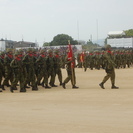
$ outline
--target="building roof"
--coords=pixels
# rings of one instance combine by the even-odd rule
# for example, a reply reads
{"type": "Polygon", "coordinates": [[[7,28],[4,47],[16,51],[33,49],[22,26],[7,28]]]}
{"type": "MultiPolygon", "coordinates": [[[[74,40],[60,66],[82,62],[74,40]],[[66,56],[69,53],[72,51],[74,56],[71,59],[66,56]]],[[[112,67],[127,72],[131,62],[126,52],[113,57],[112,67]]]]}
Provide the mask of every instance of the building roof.
{"type": "Polygon", "coordinates": [[[120,36],[125,35],[125,32],[123,31],[110,31],[108,34],[108,36],[120,36]]]}

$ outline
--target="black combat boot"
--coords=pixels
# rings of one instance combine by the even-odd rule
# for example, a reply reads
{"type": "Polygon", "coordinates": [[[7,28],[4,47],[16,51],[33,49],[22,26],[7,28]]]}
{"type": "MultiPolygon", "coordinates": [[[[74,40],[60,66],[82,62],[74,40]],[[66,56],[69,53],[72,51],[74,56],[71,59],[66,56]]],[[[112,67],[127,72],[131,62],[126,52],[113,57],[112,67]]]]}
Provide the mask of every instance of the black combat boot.
{"type": "Polygon", "coordinates": [[[106,89],[104,87],[104,83],[102,82],[98,85],[103,89],[106,89]]]}
{"type": "Polygon", "coordinates": [[[13,92],[14,88],[12,87],[10,87],[10,90],[13,94],[14,90],[13,92]]]}
{"type": "Polygon", "coordinates": [[[74,85],[73,86],[72,88],[75,89],[77,89],[80,88],[74,85]]]}
{"type": "Polygon", "coordinates": [[[60,87],[62,84],[62,82],[60,82],[60,87]]]}
{"type": "Polygon", "coordinates": [[[59,87],[57,85],[53,84],[52,87],[59,87]]]}
{"type": "Polygon", "coordinates": [[[21,92],[26,92],[26,89],[25,88],[21,88],[20,91],[21,92]]]}
{"type": "Polygon", "coordinates": [[[31,88],[29,86],[25,85],[25,88],[31,88]]]}
{"type": "Polygon", "coordinates": [[[14,87],[14,90],[18,90],[17,87],[14,87]]]}
{"type": "Polygon", "coordinates": [[[49,83],[50,86],[53,87],[59,87],[57,85],[49,83]]]}
{"type": "Polygon", "coordinates": [[[36,87],[32,87],[32,91],[37,91],[39,89],[36,87]]]}
{"type": "Polygon", "coordinates": [[[115,89],[119,89],[119,87],[118,87],[113,84],[112,83],[112,87],[110,88],[115,89]]]}
{"type": "Polygon", "coordinates": [[[8,87],[11,87],[11,85],[9,84],[5,85],[8,87]]]}
{"type": "Polygon", "coordinates": [[[66,83],[62,83],[62,87],[65,89],[66,89],[65,84],[66,83]]]}
{"type": "Polygon", "coordinates": [[[5,90],[4,85],[1,85],[2,90],[5,90]]]}
{"type": "Polygon", "coordinates": [[[0,90],[1,93],[3,91],[1,90],[0,90]]]}
{"type": "Polygon", "coordinates": [[[43,82],[41,83],[42,87],[45,87],[43,82]]]}
{"type": "Polygon", "coordinates": [[[47,85],[46,84],[45,89],[50,89],[51,87],[47,85]]]}

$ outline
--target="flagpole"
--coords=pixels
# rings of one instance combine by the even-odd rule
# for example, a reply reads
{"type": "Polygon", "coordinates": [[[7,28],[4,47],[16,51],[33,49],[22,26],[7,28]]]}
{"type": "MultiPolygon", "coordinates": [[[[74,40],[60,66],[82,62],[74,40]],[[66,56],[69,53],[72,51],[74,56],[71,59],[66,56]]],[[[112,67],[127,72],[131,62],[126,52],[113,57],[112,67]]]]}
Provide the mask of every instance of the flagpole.
{"type": "MultiPolygon", "coordinates": [[[[72,78],[72,85],[74,85],[74,68],[72,68],[72,63],[71,61],[71,66],[72,78]]],[[[68,40],[68,45],[70,45],[70,40],[68,40]]],[[[72,61],[73,59],[73,53],[72,55],[72,61]]]]}

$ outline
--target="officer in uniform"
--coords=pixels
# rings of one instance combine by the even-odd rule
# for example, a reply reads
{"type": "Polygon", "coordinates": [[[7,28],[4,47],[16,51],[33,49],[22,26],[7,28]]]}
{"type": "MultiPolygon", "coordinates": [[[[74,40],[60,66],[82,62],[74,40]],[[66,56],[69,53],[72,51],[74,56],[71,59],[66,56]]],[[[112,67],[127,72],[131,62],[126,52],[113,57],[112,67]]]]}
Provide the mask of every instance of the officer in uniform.
{"type": "MultiPolygon", "coordinates": [[[[77,89],[80,88],[76,86],[76,82],[75,69],[75,58],[73,55],[72,59],[69,59],[67,55],[65,59],[66,68],[68,76],[64,81],[62,84],[62,86],[65,90],[66,89],[66,85],[65,87],[66,83],[67,83],[71,80],[72,87],[73,89],[77,89]]],[[[69,52],[68,50],[67,52],[69,52]]]]}
{"type": "Polygon", "coordinates": [[[110,77],[112,86],[111,88],[113,89],[117,89],[120,87],[116,87],[115,84],[115,64],[112,58],[111,51],[111,46],[110,45],[106,45],[106,50],[107,50],[105,54],[105,57],[107,61],[105,68],[105,70],[107,74],[103,79],[103,80],[99,85],[102,89],[106,89],[104,88],[104,84],[110,77]]]}

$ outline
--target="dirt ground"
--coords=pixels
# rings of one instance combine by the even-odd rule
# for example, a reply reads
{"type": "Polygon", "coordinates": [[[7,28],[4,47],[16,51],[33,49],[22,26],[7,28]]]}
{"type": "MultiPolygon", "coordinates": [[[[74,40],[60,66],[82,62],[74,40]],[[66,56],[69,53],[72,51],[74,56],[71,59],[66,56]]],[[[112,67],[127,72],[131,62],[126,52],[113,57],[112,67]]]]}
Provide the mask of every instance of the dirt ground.
{"type": "MultiPolygon", "coordinates": [[[[105,70],[89,70],[89,69],[85,72],[81,69],[77,68],[76,71],[77,82],[77,86],[79,86],[79,89],[72,89],[70,81],[66,86],[66,89],[64,89],[60,86],[56,88],[49,89],[45,89],[39,86],[39,91],[31,91],[31,89],[27,89],[27,93],[20,93],[19,90],[15,91],[14,93],[10,93],[9,88],[6,88],[6,91],[0,93],[0,133],[133,133],[133,68],[120,69],[116,69],[116,85],[120,87],[119,89],[111,89],[110,79],[105,85],[105,89],[100,89],[99,84],[105,75],[105,70]]],[[[62,69],[64,79],[66,76],[66,69],[62,69]]],[[[56,79],[56,84],[59,84],[57,77],[56,79]]]]}

